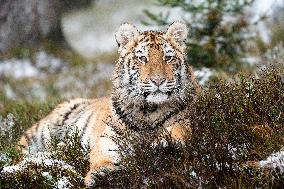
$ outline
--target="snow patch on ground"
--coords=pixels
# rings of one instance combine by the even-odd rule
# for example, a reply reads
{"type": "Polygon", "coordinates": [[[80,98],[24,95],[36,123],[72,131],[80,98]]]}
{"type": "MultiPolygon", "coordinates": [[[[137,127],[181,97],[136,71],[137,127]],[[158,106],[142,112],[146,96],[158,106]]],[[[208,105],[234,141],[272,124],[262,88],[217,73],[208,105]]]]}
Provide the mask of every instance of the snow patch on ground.
{"type": "Polygon", "coordinates": [[[16,94],[15,93],[9,84],[5,84],[4,86],[4,90],[5,96],[11,99],[14,99],[15,101],[16,97],[16,94]]]}
{"type": "Polygon", "coordinates": [[[5,60],[0,60],[0,77],[6,76],[7,77],[12,77],[16,79],[19,79],[31,77],[44,77],[46,72],[53,73],[63,67],[67,63],[43,51],[39,51],[35,56],[35,63],[33,63],[30,59],[24,58],[26,59],[18,59],[14,58],[5,60]]]}
{"type": "Polygon", "coordinates": [[[44,51],[39,51],[36,55],[35,57],[36,61],[36,66],[41,69],[48,69],[49,71],[49,72],[53,73],[61,69],[66,63],[67,62],[64,62],[60,59],[55,57],[52,55],[48,54],[44,51]]]}
{"type": "MultiPolygon", "coordinates": [[[[13,173],[20,172],[28,168],[29,165],[34,164],[38,166],[52,167],[54,166],[59,167],[64,170],[68,170],[72,172],[76,173],[76,171],[74,167],[61,160],[53,159],[49,158],[49,155],[51,154],[45,153],[40,153],[39,151],[39,153],[32,155],[31,156],[26,158],[18,164],[10,166],[7,166],[2,169],[1,174],[7,174],[13,173]]],[[[42,174],[46,174],[48,173],[44,173],[42,174]]]]}
{"type": "MultiPolygon", "coordinates": [[[[79,175],[78,174],[74,167],[61,160],[53,159],[50,158],[50,154],[48,153],[39,152],[39,153],[29,156],[31,157],[26,158],[22,161],[16,165],[3,167],[1,171],[1,176],[10,176],[17,173],[23,172],[28,169],[29,169],[29,166],[34,165],[38,167],[49,167],[47,168],[55,167],[58,169],[62,170],[62,173],[67,171],[70,172],[75,175],[79,175]]],[[[62,189],[72,188],[74,186],[70,183],[69,179],[71,178],[64,176],[60,176],[57,181],[53,184],[53,188],[62,189]]],[[[41,174],[42,176],[47,178],[49,180],[54,180],[50,172],[44,171],[41,174]]],[[[0,158],[5,159],[5,157],[1,155],[0,158]]],[[[79,179],[83,179],[81,176],[79,179]]]]}
{"type": "MultiPolygon", "coordinates": [[[[92,89],[95,87],[101,88],[98,86],[103,85],[103,81],[110,81],[114,66],[113,64],[103,63],[98,63],[94,64],[88,64],[83,67],[79,69],[66,70],[61,73],[58,77],[56,84],[55,82],[55,87],[62,90],[64,92],[62,93],[64,98],[73,98],[77,96],[84,97],[92,96],[92,89]],[[70,86],[74,86],[71,89],[70,86]]],[[[105,89],[100,89],[102,90],[96,90],[96,96],[100,96],[105,95],[105,89]]]]}
{"type": "Polygon", "coordinates": [[[15,124],[15,118],[13,114],[11,113],[9,113],[6,118],[3,119],[1,115],[0,118],[0,135],[7,135],[5,134],[10,133],[15,124]]]}
{"type": "Polygon", "coordinates": [[[277,169],[281,172],[279,173],[284,173],[284,148],[283,148],[278,152],[274,153],[267,157],[266,159],[259,162],[260,167],[263,168],[277,169]]]}
{"type": "Polygon", "coordinates": [[[63,177],[59,179],[55,185],[55,188],[58,189],[67,189],[72,188],[72,186],[67,177],[63,177]]]}
{"type": "Polygon", "coordinates": [[[207,68],[202,68],[199,70],[195,70],[194,73],[195,76],[201,85],[204,85],[210,78],[214,73],[211,69],[207,68]]]}
{"type": "Polygon", "coordinates": [[[13,59],[15,58],[7,60],[1,61],[0,62],[0,77],[7,76],[11,76],[17,79],[25,77],[39,77],[40,75],[40,73],[38,69],[27,59],[13,59]]]}
{"type": "Polygon", "coordinates": [[[88,63],[77,66],[72,66],[68,63],[43,51],[40,51],[35,54],[33,59],[14,59],[0,60],[0,78],[4,78],[4,80],[0,81],[0,90],[2,90],[5,96],[10,99],[18,100],[22,99],[32,101],[36,99],[44,101],[51,95],[55,94],[56,95],[63,98],[88,97],[102,96],[106,94],[106,90],[109,85],[105,82],[109,82],[113,71],[114,65],[110,63],[88,63]]]}
{"type": "Polygon", "coordinates": [[[9,157],[8,158],[6,154],[0,154],[0,162],[6,162],[10,160],[9,157]]]}

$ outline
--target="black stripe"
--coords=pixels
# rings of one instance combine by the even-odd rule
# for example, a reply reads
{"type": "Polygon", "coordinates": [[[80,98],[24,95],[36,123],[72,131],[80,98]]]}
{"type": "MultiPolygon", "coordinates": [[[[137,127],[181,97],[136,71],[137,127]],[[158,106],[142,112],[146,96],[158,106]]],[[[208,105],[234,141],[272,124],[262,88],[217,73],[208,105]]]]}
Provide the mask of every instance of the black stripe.
{"type": "Polygon", "coordinates": [[[68,112],[67,111],[63,117],[62,124],[60,125],[64,125],[67,120],[68,120],[71,113],[75,110],[76,110],[77,107],[79,107],[79,105],[83,104],[81,103],[77,104],[74,104],[74,105],[68,112]]]}
{"type": "Polygon", "coordinates": [[[127,75],[130,75],[130,64],[131,60],[129,58],[128,61],[126,63],[126,67],[125,68],[127,71],[127,75]]]}
{"type": "Polygon", "coordinates": [[[162,125],[170,118],[174,115],[178,113],[179,112],[184,110],[186,106],[185,106],[180,103],[175,103],[175,107],[174,111],[170,112],[169,113],[165,115],[164,119],[159,122],[156,124],[157,126],[162,125]]]}
{"type": "MultiPolygon", "coordinates": [[[[55,124],[51,125],[54,126],[59,127],[59,129],[53,128],[56,129],[56,136],[59,136],[61,139],[65,137],[68,131],[68,129],[62,130],[61,126],[62,128],[65,125],[66,121],[70,119],[70,115],[76,111],[74,110],[79,110],[78,115],[79,117],[84,111],[85,107],[86,107],[91,103],[87,101],[83,101],[81,102],[73,105],[73,106],[69,111],[65,113],[64,117],[61,124],[55,124]],[[81,109],[78,108],[81,107],[81,109]],[[81,106],[84,105],[83,107],[81,106]]],[[[44,128],[41,133],[42,144],[43,144],[44,149],[46,149],[46,144],[44,142],[43,138],[44,132],[44,128]]],[[[55,133],[51,133],[52,136],[55,133]]],[[[75,121],[76,122],[78,119],[75,120],[75,121]]],[[[52,129],[51,127],[50,129],[52,129]]]]}
{"type": "MultiPolygon", "coordinates": [[[[183,105],[183,103],[175,103],[175,106],[170,108],[172,108],[172,111],[167,111],[159,120],[152,122],[154,123],[149,123],[142,121],[138,123],[139,122],[135,122],[135,115],[131,115],[131,112],[128,114],[125,113],[121,107],[123,105],[113,99],[112,102],[112,104],[116,113],[118,116],[127,127],[128,128],[137,132],[145,130],[152,130],[152,131],[160,128],[169,118],[178,113],[178,112],[183,110],[186,106],[183,105]]],[[[151,111],[149,111],[149,107],[145,105],[140,111],[144,111],[142,110],[148,111],[144,114],[151,113],[151,111]]],[[[154,108],[153,110],[156,110],[157,108],[156,109],[154,108]]]]}
{"type": "MultiPolygon", "coordinates": [[[[71,124],[70,122],[70,126],[74,126],[74,125],[76,126],[77,121],[81,118],[82,114],[83,116],[86,111],[86,108],[91,104],[87,101],[84,101],[84,102],[80,104],[80,108],[81,107],[78,112],[74,112],[72,113],[76,113],[76,117],[74,117],[74,120],[71,124]],[[84,106],[82,108],[82,105],[86,105],[84,106]]],[[[68,134],[69,130],[69,128],[66,128],[64,134],[62,131],[62,137],[64,137],[68,134]]]]}
{"type": "Polygon", "coordinates": [[[83,113],[84,114],[86,110],[86,108],[91,104],[89,103],[81,103],[83,104],[79,104],[81,105],[79,106],[84,105],[86,106],[80,107],[80,108],[78,112],[74,112],[72,113],[76,113],[77,117],[74,117],[75,120],[69,125],[73,125],[77,123],[78,119],[80,119],[83,113]]]}

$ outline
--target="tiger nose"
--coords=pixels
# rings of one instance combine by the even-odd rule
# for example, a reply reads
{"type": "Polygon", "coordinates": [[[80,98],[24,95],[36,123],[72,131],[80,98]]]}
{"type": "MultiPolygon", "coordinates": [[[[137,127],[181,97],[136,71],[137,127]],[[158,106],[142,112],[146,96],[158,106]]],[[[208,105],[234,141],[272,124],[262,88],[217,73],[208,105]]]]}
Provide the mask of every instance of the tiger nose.
{"type": "Polygon", "coordinates": [[[166,79],[165,78],[157,77],[156,78],[152,78],[151,81],[152,82],[157,86],[159,86],[163,83],[164,83],[166,79]]]}

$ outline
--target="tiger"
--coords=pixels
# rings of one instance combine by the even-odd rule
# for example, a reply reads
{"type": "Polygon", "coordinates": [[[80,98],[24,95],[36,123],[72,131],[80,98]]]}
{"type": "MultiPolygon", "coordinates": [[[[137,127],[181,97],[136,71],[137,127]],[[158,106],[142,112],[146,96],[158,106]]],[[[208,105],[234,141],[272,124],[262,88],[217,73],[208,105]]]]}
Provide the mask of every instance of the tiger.
{"type": "Polygon", "coordinates": [[[189,118],[185,116],[184,111],[194,100],[200,88],[195,79],[193,73],[192,68],[186,60],[186,42],[188,31],[186,24],[180,21],[176,21],[169,25],[166,31],[139,31],[134,25],[127,23],[122,24],[115,33],[115,37],[118,45],[118,50],[119,58],[115,65],[112,81],[113,85],[112,92],[110,96],[93,99],[85,99],[79,98],[70,100],[59,105],[48,115],[30,128],[23,134],[18,143],[23,147],[22,151],[27,154],[31,154],[42,151],[49,151],[48,147],[52,136],[62,136],[71,130],[78,129],[81,142],[85,144],[87,142],[89,146],[89,158],[90,166],[89,171],[85,177],[85,185],[90,186],[93,182],[92,175],[103,168],[111,171],[118,169],[119,165],[120,157],[117,151],[119,146],[110,138],[117,134],[111,125],[118,127],[123,131],[130,130],[136,131],[150,129],[154,129],[158,130],[163,129],[168,132],[175,141],[183,142],[190,127],[189,118]]]}

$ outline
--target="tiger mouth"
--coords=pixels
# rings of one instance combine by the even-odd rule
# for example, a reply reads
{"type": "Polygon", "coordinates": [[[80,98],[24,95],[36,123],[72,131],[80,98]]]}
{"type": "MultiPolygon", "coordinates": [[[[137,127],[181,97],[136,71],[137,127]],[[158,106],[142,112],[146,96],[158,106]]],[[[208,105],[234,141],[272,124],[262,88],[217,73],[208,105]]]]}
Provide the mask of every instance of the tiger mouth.
{"type": "Polygon", "coordinates": [[[168,96],[169,98],[172,94],[172,91],[163,92],[159,90],[156,91],[151,93],[149,92],[144,92],[143,95],[146,99],[149,95],[154,95],[163,94],[168,96]]]}

